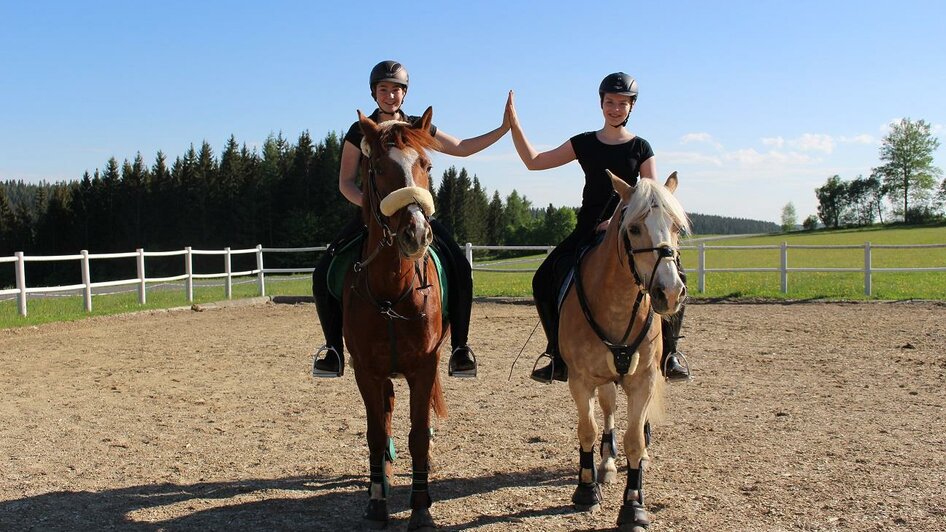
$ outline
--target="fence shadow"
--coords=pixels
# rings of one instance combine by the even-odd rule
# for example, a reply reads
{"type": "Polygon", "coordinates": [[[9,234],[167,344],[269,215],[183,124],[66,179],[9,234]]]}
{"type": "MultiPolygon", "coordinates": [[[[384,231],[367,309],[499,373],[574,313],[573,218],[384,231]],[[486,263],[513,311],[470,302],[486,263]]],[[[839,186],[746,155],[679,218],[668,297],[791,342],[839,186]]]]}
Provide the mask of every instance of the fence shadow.
{"type": "MultiPolygon", "coordinates": [[[[297,530],[315,531],[362,530],[364,526],[361,518],[367,498],[365,476],[344,476],[338,477],[306,476],[275,479],[258,479],[188,484],[169,483],[133,486],[96,492],[82,491],[58,491],[0,502],[0,530],[74,531],[79,530],[179,531],[235,530],[248,531],[297,530]]],[[[571,485],[574,481],[574,471],[538,468],[527,471],[470,478],[450,478],[431,481],[431,489],[435,501],[448,501],[506,488],[571,485]]],[[[573,511],[567,499],[557,506],[538,506],[534,509],[507,514],[482,516],[467,522],[441,528],[441,530],[461,530],[493,523],[511,523],[526,517],[569,514],[573,511]]],[[[392,515],[409,510],[409,474],[395,482],[389,502],[392,515]]],[[[392,519],[392,528],[396,530],[406,527],[406,519],[392,519]]]]}

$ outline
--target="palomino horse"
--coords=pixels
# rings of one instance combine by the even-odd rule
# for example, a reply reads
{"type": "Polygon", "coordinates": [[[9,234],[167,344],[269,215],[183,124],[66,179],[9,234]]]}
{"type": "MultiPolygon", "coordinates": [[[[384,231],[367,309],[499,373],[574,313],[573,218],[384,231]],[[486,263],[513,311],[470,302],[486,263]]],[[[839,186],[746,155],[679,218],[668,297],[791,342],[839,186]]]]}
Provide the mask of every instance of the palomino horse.
{"type": "Polygon", "coordinates": [[[441,314],[442,302],[437,269],[427,250],[433,239],[428,217],[434,212],[429,177],[430,163],[425,150],[438,148],[438,143],[428,132],[433,111],[429,107],[417,124],[395,121],[376,123],[358,112],[362,132],[363,217],[368,230],[361,258],[346,276],[343,300],[344,337],[352,357],[355,378],[366,408],[370,469],[369,503],[364,517],[371,528],[385,528],[389,519],[387,501],[393,446],[389,447],[394,397],[392,377],[403,376],[409,385],[411,426],[409,442],[413,474],[409,530],[433,530],[435,526],[429,510],[432,501],[428,492],[431,408],[441,418],[447,414],[438,372],[439,350],[449,329],[441,314]]]}
{"type": "Polygon", "coordinates": [[[654,318],[654,311],[661,315],[671,315],[678,311],[686,296],[686,289],[680,278],[676,262],[679,232],[689,230],[686,214],[672,194],[678,183],[674,172],[663,186],[651,179],[642,179],[633,187],[609,172],[615,189],[620,194],[621,202],[612,217],[602,243],[582,255],[575,270],[575,289],[570,291],[563,303],[560,321],[560,350],[569,368],[568,384],[579,414],[580,468],[578,485],[572,499],[578,510],[596,509],[602,499],[598,482],[612,483],[616,479],[614,421],[617,383],[625,390],[628,402],[628,420],[623,442],[628,464],[628,478],[618,522],[619,530],[642,530],[650,524],[644,507],[642,465],[648,459],[644,425],[658,406],[663,381],[659,364],[662,346],[660,318],[654,318]],[[593,454],[597,428],[593,410],[596,389],[606,424],[601,443],[601,470],[596,473],[593,454]]]}

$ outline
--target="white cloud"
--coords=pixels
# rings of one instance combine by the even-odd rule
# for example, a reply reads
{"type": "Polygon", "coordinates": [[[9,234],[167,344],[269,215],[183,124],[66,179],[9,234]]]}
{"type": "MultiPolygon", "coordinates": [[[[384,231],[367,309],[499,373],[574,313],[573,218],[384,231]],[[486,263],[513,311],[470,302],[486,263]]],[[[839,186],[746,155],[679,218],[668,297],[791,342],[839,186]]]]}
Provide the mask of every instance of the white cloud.
{"type": "Polygon", "coordinates": [[[779,136],[780,137],[776,137],[762,138],[761,140],[763,145],[768,146],[772,146],[781,149],[785,145],[785,141],[783,137],[779,136]]]}
{"type": "Polygon", "coordinates": [[[862,134],[851,137],[842,136],[838,138],[838,141],[842,143],[867,144],[874,144],[876,141],[874,137],[870,135],[866,134],[862,134]]]}
{"type": "Polygon", "coordinates": [[[792,146],[802,151],[818,151],[829,154],[833,152],[834,148],[834,139],[829,135],[805,133],[799,138],[789,143],[792,146]]]}
{"type": "Polygon", "coordinates": [[[722,150],[723,146],[709,134],[704,132],[700,132],[696,133],[688,133],[681,137],[681,144],[687,144],[692,142],[699,143],[704,143],[714,147],[718,150],[722,150]]]}

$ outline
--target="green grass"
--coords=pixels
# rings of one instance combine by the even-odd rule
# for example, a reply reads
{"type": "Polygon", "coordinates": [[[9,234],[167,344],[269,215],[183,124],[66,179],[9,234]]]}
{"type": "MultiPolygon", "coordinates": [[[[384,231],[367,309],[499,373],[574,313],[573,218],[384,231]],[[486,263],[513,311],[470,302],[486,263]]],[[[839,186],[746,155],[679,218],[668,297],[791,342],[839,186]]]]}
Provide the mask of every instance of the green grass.
{"type": "MultiPolygon", "coordinates": [[[[789,294],[780,293],[780,274],[764,272],[707,272],[705,293],[697,293],[697,250],[682,250],[682,261],[689,274],[690,295],[697,298],[755,297],[781,299],[865,300],[863,273],[796,272],[788,275],[789,294]]],[[[793,245],[861,245],[868,240],[873,245],[946,244],[946,224],[941,226],[880,228],[794,233],[752,237],[734,237],[707,242],[706,265],[707,269],[760,267],[777,268],[780,263],[779,250],[719,250],[711,247],[726,245],[779,245],[783,242],[793,245]]],[[[93,313],[85,313],[81,296],[29,299],[27,317],[18,317],[16,300],[0,302],[0,328],[34,325],[48,322],[77,320],[87,317],[189,305],[182,288],[170,290],[149,290],[147,305],[138,305],[136,293],[93,296],[93,313]]],[[[912,299],[946,300],[946,272],[874,273],[872,277],[873,294],[869,299],[895,300],[912,299]]],[[[474,271],[474,288],[476,297],[531,297],[532,271],[510,273],[474,271]]],[[[825,250],[788,249],[789,267],[863,268],[864,249],[825,250]]],[[[941,267],[946,265],[946,248],[929,249],[873,249],[872,268],[915,267],[941,267]]],[[[267,277],[267,295],[284,295],[299,296],[311,294],[311,281],[309,275],[267,277]]],[[[195,288],[195,303],[204,303],[225,300],[224,287],[220,286],[195,288]]],[[[490,269],[535,269],[546,255],[541,253],[531,256],[528,262],[505,263],[490,260],[490,269]]],[[[233,285],[233,299],[258,296],[255,281],[233,285]]]]}

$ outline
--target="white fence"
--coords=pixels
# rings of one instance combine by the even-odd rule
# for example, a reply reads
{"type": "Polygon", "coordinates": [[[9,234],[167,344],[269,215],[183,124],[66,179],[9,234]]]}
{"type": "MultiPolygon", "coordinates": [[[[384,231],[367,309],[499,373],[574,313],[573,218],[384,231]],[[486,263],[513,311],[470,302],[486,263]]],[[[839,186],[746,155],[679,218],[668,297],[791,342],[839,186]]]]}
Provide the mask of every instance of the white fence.
{"type": "MultiPolygon", "coordinates": [[[[223,279],[227,299],[232,298],[233,278],[255,276],[260,296],[266,295],[265,274],[311,273],[314,268],[264,268],[264,253],[289,253],[326,251],[326,246],[291,248],[265,248],[260,245],[247,249],[197,250],[187,247],[182,250],[156,252],[139,249],[134,252],[91,254],[84,250],[74,255],[46,256],[27,256],[21,251],[10,257],[0,257],[0,265],[14,262],[16,288],[0,289],[0,297],[16,296],[20,316],[27,316],[27,301],[30,294],[82,292],[86,311],[91,313],[93,290],[98,288],[133,285],[137,286],[139,304],[146,304],[148,283],[184,281],[187,302],[193,302],[194,281],[198,279],[223,279]],[[81,283],[70,285],[46,287],[27,287],[26,262],[75,261],[81,261],[81,283]],[[92,260],[136,258],[137,276],[131,279],[96,282],[90,282],[92,260]],[[183,256],[184,273],[177,276],[150,278],[146,274],[146,258],[164,257],[183,256]],[[220,255],[223,260],[223,272],[198,274],[193,272],[193,258],[197,255],[220,255]],[[232,272],[232,256],[245,254],[256,254],[256,269],[232,272]]],[[[872,274],[883,272],[946,272],[946,266],[917,268],[872,268],[872,251],[880,249],[923,249],[946,248],[946,244],[876,245],[866,242],[862,245],[797,245],[737,246],[696,244],[681,247],[697,251],[698,258],[695,270],[699,292],[705,292],[706,274],[722,272],[779,272],[782,293],[788,293],[788,274],[799,272],[851,272],[864,274],[864,293],[869,297],[872,293],[872,274]],[[832,268],[789,267],[788,249],[863,249],[863,267],[832,268]],[[706,251],[711,250],[755,250],[759,249],[780,250],[780,266],[753,268],[706,268],[706,251]]],[[[534,271],[534,267],[520,268],[494,268],[492,263],[476,266],[473,261],[473,250],[504,251],[542,251],[548,253],[555,246],[491,246],[466,243],[465,248],[466,257],[476,271],[487,271],[517,273],[534,271]]],[[[503,266],[519,263],[534,263],[534,259],[502,261],[503,266]]]]}
{"type": "MultiPolygon", "coordinates": [[[[864,277],[864,293],[868,296],[872,296],[872,277],[873,273],[892,272],[946,272],[946,266],[915,268],[872,268],[872,251],[883,249],[923,249],[946,248],[946,244],[886,245],[873,245],[869,242],[859,245],[788,245],[785,241],[780,245],[739,246],[723,245],[708,245],[702,242],[695,245],[683,245],[680,249],[697,251],[697,266],[695,271],[698,279],[698,292],[704,293],[707,273],[732,272],[778,272],[780,276],[781,293],[788,294],[788,274],[800,272],[828,272],[841,273],[845,272],[862,273],[864,277]],[[863,249],[863,267],[835,268],[789,267],[788,249],[823,249],[828,250],[851,249],[863,249]],[[707,250],[780,250],[780,267],[740,268],[706,268],[706,254],[707,250]]],[[[474,250],[539,250],[550,252],[554,246],[477,246],[467,243],[465,250],[467,259],[473,265],[472,255],[474,250]]],[[[474,266],[474,271],[517,272],[531,270],[501,269],[474,266]]]]}
{"type": "Polygon", "coordinates": [[[283,253],[324,251],[327,247],[281,248],[264,248],[258,245],[254,248],[235,250],[228,248],[220,250],[197,250],[187,247],[182,250],[156,252],[139,249],[134,252],[91,254],[86,250],[74,255],[44,256],[27,256],[21,251],[10,257],[0,257],[0,263],[14,263],[15,270],[16,288],[0,289],[0,297],[15,295],[18,303],[18,311],[21,316],[27,316],[27,302],[29,294],[38,294],[72,292],[82,291],[86,311],[91,313],[93,290],[98,288],[133,285],[137,286],[139,304],[147,303],[147,288],[149,283],[184,281],[187,302],[194,302],[194,281],[198,279],[224,279],[225,294],[227,299],[231,299],[234,277],[256,276],[260,295],[265,295],[265,274],[296,273],[312,272],[314,268],[264,268],[263,253],[283,253]],[[26,263],[80,260],[82,282],[78,284],[47,287],[27,287],[26,263]],[[131,279],[95,282],[91,282],[92,260],[115,259],[135,257],[137,266],[137,276],[131,279]],[[150,278],[146,276],[146,257],[183,256],[184,273],[176,276],[150,278]],[[198,255],[218,255],[223,257],[223,271],[218,273],[193,273],[193,257],[198,255]],[[232,256],[245,254],[256,254],[256,268],[251,270],[232,271],[232,256]]]}

